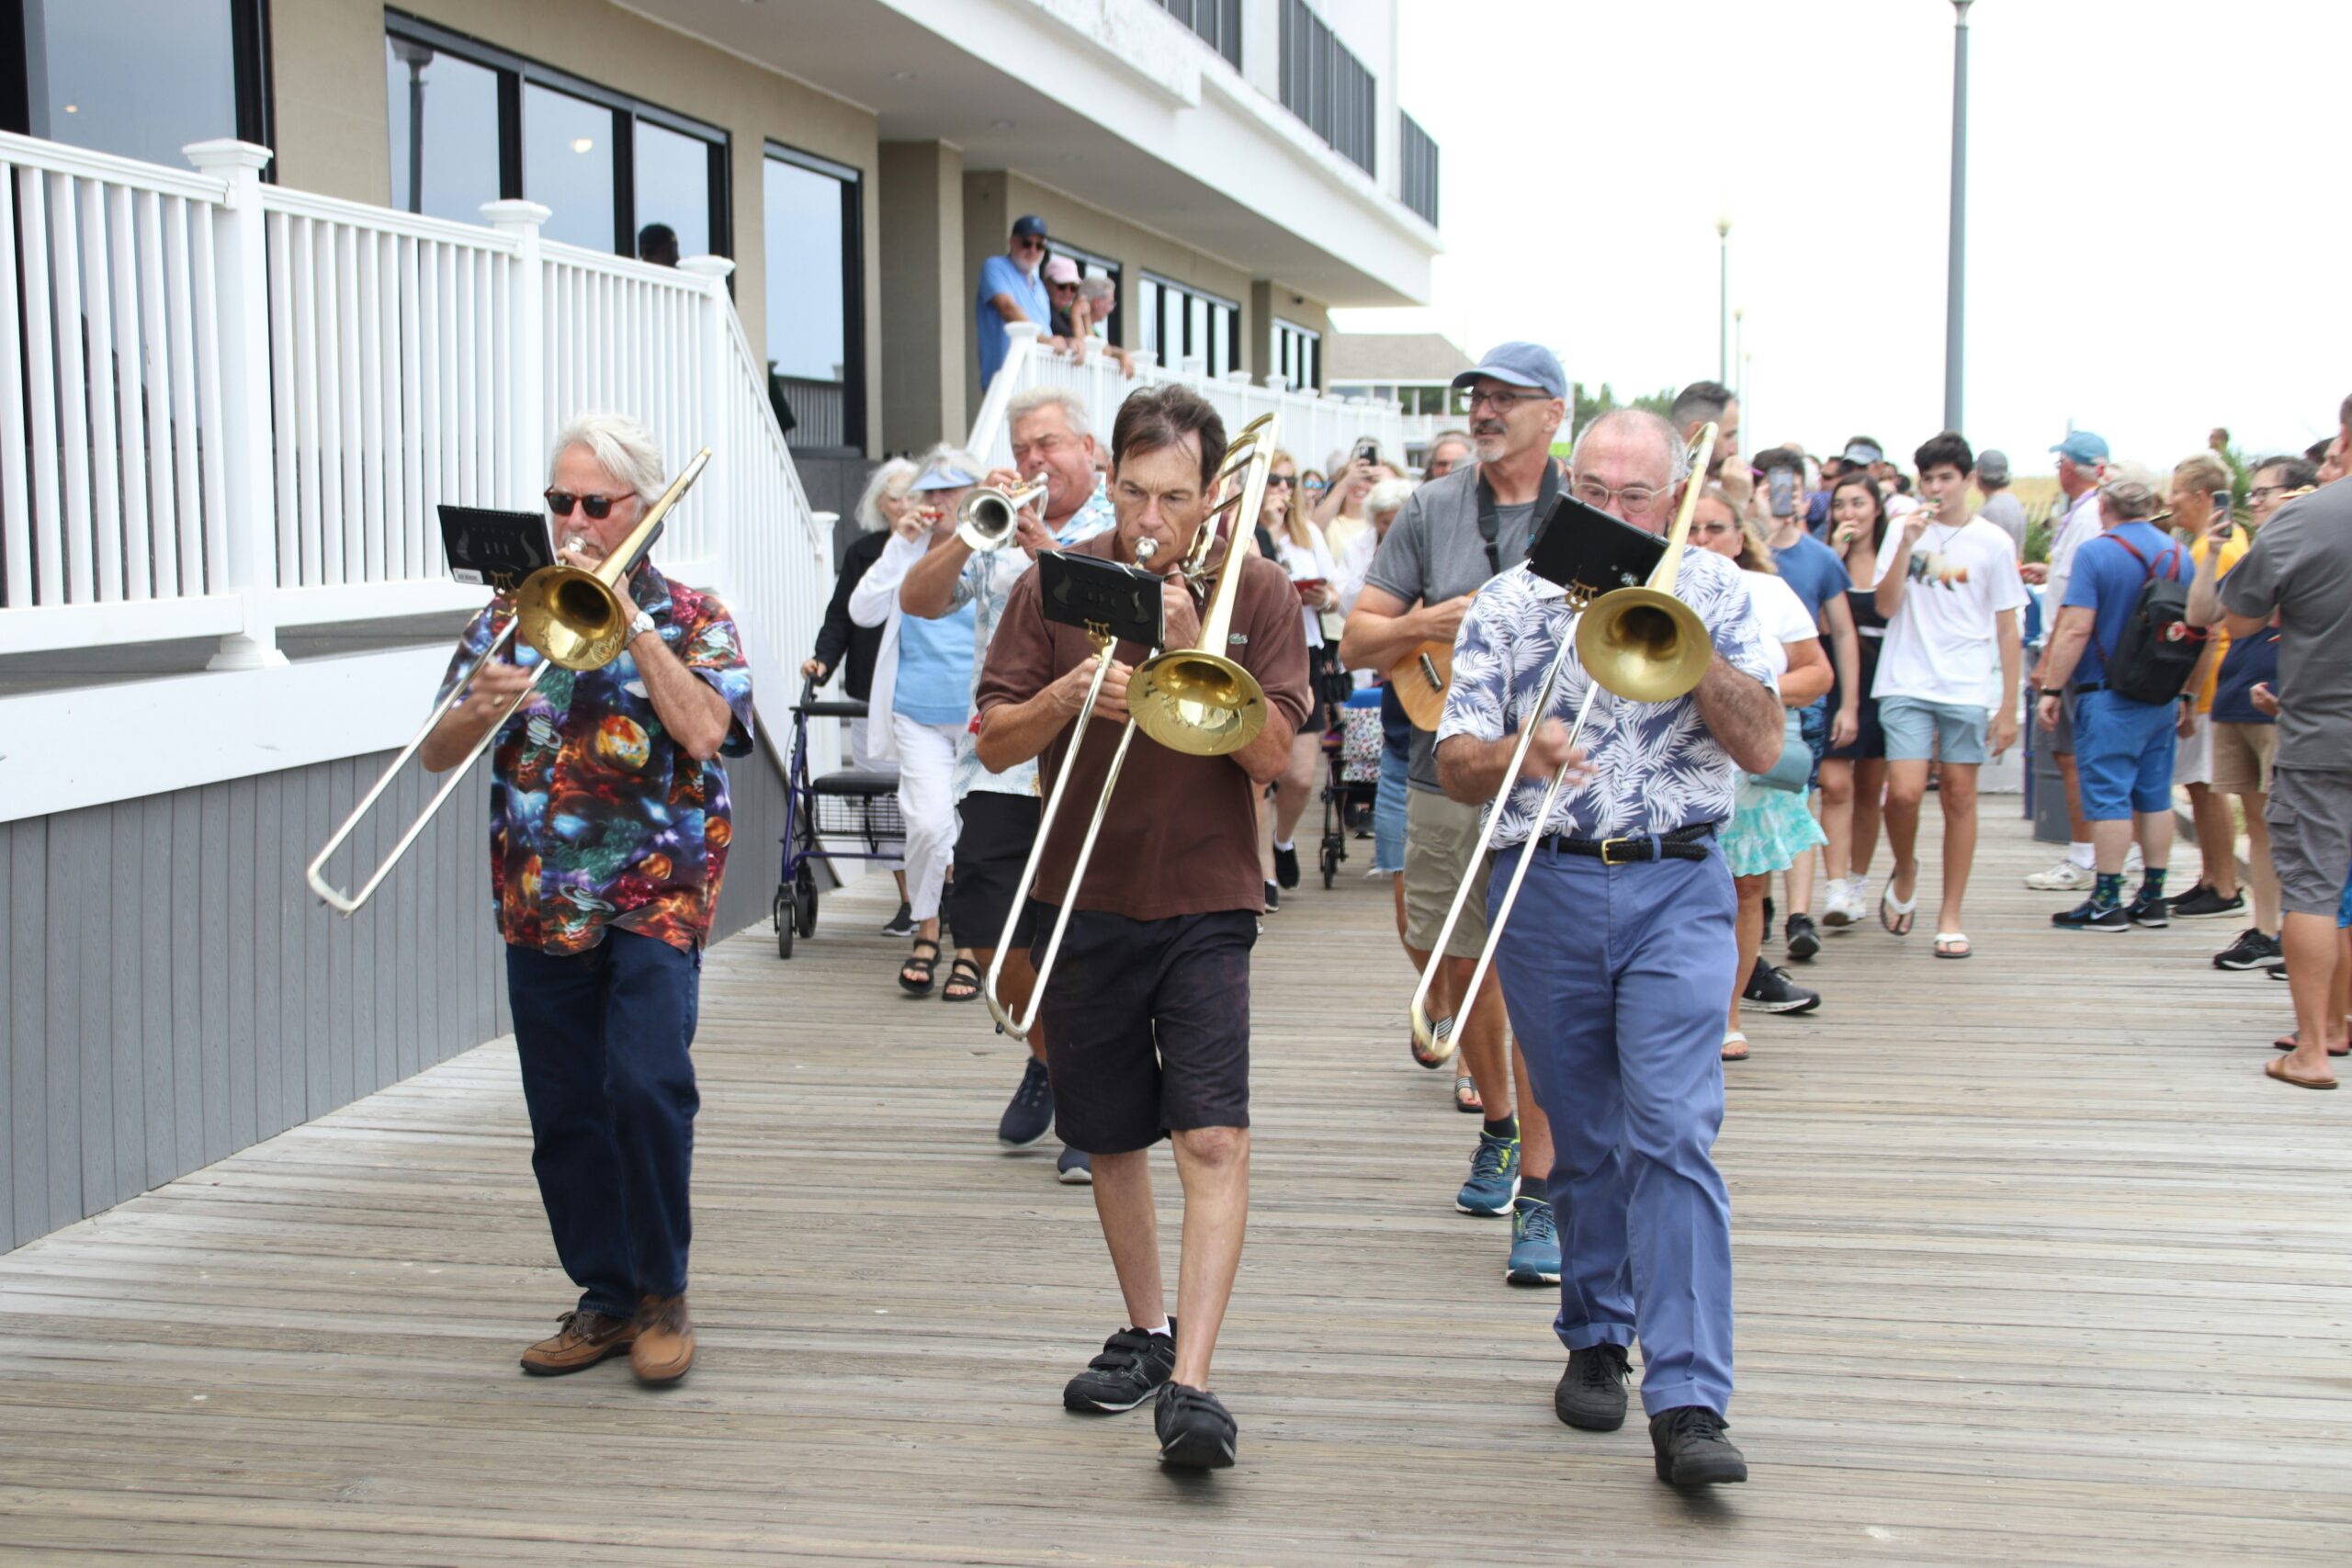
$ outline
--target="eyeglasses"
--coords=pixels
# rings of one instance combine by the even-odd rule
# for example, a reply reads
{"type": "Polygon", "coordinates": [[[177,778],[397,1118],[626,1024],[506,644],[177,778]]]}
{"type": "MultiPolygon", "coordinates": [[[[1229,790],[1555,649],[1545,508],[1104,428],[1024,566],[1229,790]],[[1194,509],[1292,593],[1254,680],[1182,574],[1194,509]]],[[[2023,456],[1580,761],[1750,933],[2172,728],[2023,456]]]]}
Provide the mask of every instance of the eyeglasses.
{"type": "Polygon", "coordinates": [[[1080,286],[1075,283],[1063,283],[1057,282],[1048,286],[1055,291],[1076,291],[1080,286]]]}
{"type": "Polygon", "coordinates": [[[1265,481],[1266,487],[1288,489],[1293,487],[1295,482],[1295,477],[1286,475],[1269,475],[1265,481]]]}
{"type": "Polygon", "coordinates": [[[2284,484],[2252,487],[2248,492],[2249,502],[2259,502],[2267,495],[2290,493],[2296,487],[2284,484]]]}
{"type": "Polygon", "coordinates": [[[1521,403],[1549,400],[1549,394],[1542,391],[1514,392],[1498,389],[1487,391],[1471,391],[1466,410],[1475,414],[1482,405],[1491,406],[1497,413],[1507,415],[1521,403]]]}
{"type": "Polygon", "coordinates": [[[610,496],[589,494],[580,495],[550,489],[544,492],[544,497],[552,514],[558,517],[570,517],[576,503],[590,520],[604,521],[616,504],[633,498],[628,494],[610,496]]]}
{"type": "Polygon", "coordinates": [[[1629,518],[1645,516],[1659,502],[1665,491],[1646,486],[1627,486],[1613,489],[1590,479],[1578,479],[1573,481],[1571,492],[1577,500],[1598,510],[1608,511],[1614,504],[1622,504],[1623,515],[1629,518]]]}

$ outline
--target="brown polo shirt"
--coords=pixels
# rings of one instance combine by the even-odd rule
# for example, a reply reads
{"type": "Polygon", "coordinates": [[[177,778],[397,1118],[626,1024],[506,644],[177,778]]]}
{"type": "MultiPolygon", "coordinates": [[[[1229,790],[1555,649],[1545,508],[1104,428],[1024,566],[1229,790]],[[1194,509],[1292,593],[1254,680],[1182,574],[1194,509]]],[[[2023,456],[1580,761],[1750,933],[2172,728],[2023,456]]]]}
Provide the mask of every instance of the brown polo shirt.
{"type": "MultiPolygon", "coordinates": [[[[1077,901],[1079,908],[1147,920],[1208,912],[1262,909],[1263,886],[1255,811],[1258,788],[1231,757],[1197,757],[1169,750],[1138,730],[1130,748],[1077,901]]],[[[1306,644],[1297,595],[1283,569],[1253,555],[1242,562],[1227,656],[1244,666],[1261,685],[1271,709],[1296,728],[1310,702],[1306,644]]],[[[1031,571],[1013,588],[991,641],[977,694],[978,712],[1026,701],[1094,653],[1081,628],[1048,621],[1042,613],[1038,572],[1031,571]]],[[[1069,872],[1122,728],[1100,717],[1090,720],[1040,868],[1034,896],[1049,904],[1062,903],[1069,872]]],[[[1065,727],[1040,759],[1040,787],[1049,792],[1070,750],[1072,727],[1065,727]]],[[[1116,529],[1073,547],[1072,553],[1116,559],[1116,529]]],[[[1121,641],[1113,657],[1131,666],[1140,665],[1148,650],[1121,641]]]]}

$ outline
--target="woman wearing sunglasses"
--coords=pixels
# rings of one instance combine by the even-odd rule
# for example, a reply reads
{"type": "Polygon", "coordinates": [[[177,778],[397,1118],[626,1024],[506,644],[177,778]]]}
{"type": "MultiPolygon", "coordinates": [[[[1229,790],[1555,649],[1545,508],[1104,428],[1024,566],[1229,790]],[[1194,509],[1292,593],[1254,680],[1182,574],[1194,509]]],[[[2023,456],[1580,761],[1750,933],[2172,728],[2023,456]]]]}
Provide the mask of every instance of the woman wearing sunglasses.
{"type": "Polygon", "coordinates": [[[1310,687],[1317,695],[1297,729],[1284,771],[1274,779],[1272,807],[1262,812],[1261,850],[1268,911],[1279,908],[1279,890],[1296,890],[1302,878],[1292,834],[1312,794],[1329,720],[1320,694],[1328,684],[1333,649],[1326,643],[1321,626],[1321,613],[1336,606],[1335,566],[1321,532],[1307,518],[1296,489],[1297,467],[1291,454],[1278,450],[1272,459],[1261,509],[1261,530],[1272,543],[1272,558],[1287,571],[1300,600],[1308,653],[1310,687]]]}

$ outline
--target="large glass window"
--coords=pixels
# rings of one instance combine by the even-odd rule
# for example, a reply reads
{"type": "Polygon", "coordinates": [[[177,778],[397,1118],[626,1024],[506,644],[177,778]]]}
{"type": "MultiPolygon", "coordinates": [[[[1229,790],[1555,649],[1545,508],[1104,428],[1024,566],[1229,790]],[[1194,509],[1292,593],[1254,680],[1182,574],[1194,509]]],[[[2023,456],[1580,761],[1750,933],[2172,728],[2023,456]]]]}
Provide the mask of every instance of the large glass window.
{"type": "Polygon", "coordinates": [[[641,118],[635,122],[633,185],[635,195],[635,221],[639,231],[655,222],[667,226],[676,234],[681,256],[709,254],[712,149],[707,142],[641,118]]]}
{"type": "Polygon", "coordinates": [[[1142,279],[1138,293],[1142,313],[1142,347],[1159,354],[1159,363],[1174,369],[1186,356],[1199,356],[1205,374],[1215,377],[1241,367],[1239,337],[1240,311],[1237,302],[1148,275],[1142,279]]]}
{"type": "Polygon", "coordinates": [[[23,123],[7,127],[42,138],[184,169],[183,146],[198,141],[236,136],[266,141],[257,0],[17,0],[0,10],[21,15],[21,31],[0,49],[14,49],[23,85],[23,123]]]}
{"type": "Polygon", "coordinates": [[[865,446],[859,177],[854,170],[789,149],[770,146],[763,166],[766,352],[772,400],[792,443],[800,447],[865,446]]]}
{"type": "Polygon", "coordinates": [[[1275,368],[1293,388],[1314,388],[1320,385],[1320,333],[1276,317],[1272,324],[1275,368]]]}
{"type": "Polygon", "coordinates": [[[481,207],[500,197],[499,143],[499,84],[496,72],[413,39],[394,36],[387,38],[387,85],[390,130],[392,205],[400,209],[479,224],[481,207]]]}
{"type": "Polygon", "coordinates": [[[615,114],[610,109],[536,83],[524,84],[522,110],[524,196],[552,209],[542,232],[548,238],[598,250],[616,249],[616,224],[615,114]]]}

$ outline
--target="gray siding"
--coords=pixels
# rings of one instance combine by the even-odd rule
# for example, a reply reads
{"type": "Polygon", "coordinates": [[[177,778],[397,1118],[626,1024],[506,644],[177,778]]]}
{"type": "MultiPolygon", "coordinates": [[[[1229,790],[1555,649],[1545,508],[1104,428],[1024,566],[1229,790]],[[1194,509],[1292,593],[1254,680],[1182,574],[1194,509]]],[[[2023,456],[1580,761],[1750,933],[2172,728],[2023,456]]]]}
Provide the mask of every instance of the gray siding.
{"type": "MultiPolygon", "coordinates": [[[[0,825],[0,1250],[14,1247],[334,1109],[508,1030],[502,961],[488,895],[485,835],[487,770],[479,766],[368,908],[349,921],[336,918],[309,893],[302,866],[390,758],[389,752],[0,825]]],[[[768,918],[783,813],[783,789],[764,741],[759,753],[729,761],[736,835],[716,929],[724,934],[768,918]]],[[[428,793],[413,775],[390,791],[337,869],[379,856],[428,793]]]]}

